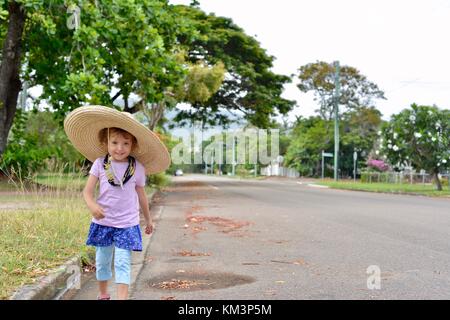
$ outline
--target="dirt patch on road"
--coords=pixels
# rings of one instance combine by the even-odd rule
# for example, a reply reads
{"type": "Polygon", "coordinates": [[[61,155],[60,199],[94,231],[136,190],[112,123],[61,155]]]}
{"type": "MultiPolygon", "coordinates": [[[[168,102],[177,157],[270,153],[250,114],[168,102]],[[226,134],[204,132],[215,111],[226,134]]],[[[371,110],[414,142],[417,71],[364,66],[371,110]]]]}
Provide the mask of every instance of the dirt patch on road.
{"type": "Polygon", "coordinates": [[[201,224],[207,222],[214,225],[219,228],[219,231],[223,233],[230,233],[239,229],[246,226],[250,225],[250,222],[246,221],[238,221],[230,219],[219,217],[210,216],[196,215],[191,215],[186,218],[187,223],[194,223],[201,224]]]}

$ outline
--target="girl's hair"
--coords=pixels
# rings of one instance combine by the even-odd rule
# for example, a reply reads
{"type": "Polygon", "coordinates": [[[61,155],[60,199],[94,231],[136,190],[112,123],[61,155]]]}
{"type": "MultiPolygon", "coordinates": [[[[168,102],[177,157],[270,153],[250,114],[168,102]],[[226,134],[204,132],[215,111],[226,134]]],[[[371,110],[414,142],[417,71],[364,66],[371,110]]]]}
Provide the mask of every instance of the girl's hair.
{"type": "MultiPolygon", "coordinates": [[[[120,128],[115,127],[111,127],[110,129],[109,127],[109,135],[110,137],[114,135],[121,135],[125,138],[128,138],[132,140],[132,150],[134,150],[137,146],[137,140],[132,134],[127,131],[120,128]]],[[[107,145],[108,141],[108,128],[104,128],[100,130],[99,135],[99,139],[102,144],[107,145]]]]}

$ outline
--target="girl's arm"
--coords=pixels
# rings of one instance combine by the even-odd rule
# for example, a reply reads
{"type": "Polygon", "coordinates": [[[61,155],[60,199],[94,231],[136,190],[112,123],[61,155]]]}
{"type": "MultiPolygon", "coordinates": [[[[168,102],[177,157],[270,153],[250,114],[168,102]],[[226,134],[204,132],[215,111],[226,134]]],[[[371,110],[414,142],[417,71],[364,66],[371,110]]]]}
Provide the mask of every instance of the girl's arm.
{"type": "Polygon", "coordinates": [[[152,219],[150,215],[149,205],[148,198],[146,194],[145,189],[144,187],[136,186],[136,191],[138,195],[140,207],[143,213],[146,224],[146,228],[145,232],[148,234],[151,234],[153,230],[153,224],[152,219]]]}
{"type": "Polygon", "coordinates": [[[99,179],[95,176],[91,174],[89,177],[85,187],[83,191],[83,196],[86,203],[89,209],[94,217],[99,220],[105,217],[103,208],[97,204],[93,197],[96,184],[98,180],[99,179]]]}

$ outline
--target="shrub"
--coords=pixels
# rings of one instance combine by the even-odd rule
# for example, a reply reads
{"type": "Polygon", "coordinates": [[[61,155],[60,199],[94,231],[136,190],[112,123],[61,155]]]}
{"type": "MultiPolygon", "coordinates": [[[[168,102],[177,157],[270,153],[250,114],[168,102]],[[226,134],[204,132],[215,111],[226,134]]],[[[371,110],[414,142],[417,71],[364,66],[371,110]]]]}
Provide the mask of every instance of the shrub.
{"type": "Polygon", "coordinates": [[[367,166],[379,172],[384,172],[388,170],[389,170],[389,165],[384,162],[385,161],[373,159],[369,159],[367,162],[367,166]]]}

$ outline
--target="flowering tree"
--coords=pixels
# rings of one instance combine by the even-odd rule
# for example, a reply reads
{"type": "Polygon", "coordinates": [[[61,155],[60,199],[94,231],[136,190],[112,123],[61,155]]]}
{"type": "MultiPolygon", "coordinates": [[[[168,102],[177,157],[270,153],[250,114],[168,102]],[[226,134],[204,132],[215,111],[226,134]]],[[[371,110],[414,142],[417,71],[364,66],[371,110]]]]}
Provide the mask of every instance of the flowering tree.
{"type": "Polygon", "coordinates": [[[392,116],[391,120],[384,125],[380,133],[381,137],[380,142],[380,151],[390,163],[397,167],[408,165],[412,165],[415,169],[423,169],[432,174],[438,190],[442,190],[441,184],[438,178],[438,174],[443,171],[450,168],[450,110],[441,110],[434,106],[419,106],[412,104],[410,109],[406,109],[398,114],[392,116]]]}
{"type": "Polygon", "coordinates": [[[383,160],[369,159],[367,162],[367,166],[372,168],[378,171],[383,172],[388,170],[389,169],[389,165],[384,162],[383,160]]]}

